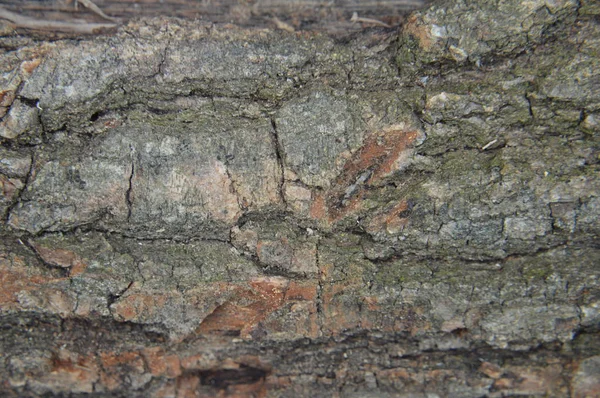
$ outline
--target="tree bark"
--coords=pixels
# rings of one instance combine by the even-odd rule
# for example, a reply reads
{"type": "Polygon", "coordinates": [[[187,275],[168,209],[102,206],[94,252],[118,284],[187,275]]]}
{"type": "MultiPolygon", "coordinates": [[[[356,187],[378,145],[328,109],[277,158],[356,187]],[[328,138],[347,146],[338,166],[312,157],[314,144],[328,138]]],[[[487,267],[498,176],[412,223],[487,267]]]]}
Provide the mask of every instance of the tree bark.
{"type": "Polygon", "coordinates": [[[78,40],[39,41],[20,37],[4,37],[0,62],[0,211],[4,216],[0,228],[0,388],[5,396],[223,396],[466,397],[526,395],[589,397],[600,395],[599,259],[600,38],[599,7],[592,2],[488,1],[438,3],[410,15],[399,29],[373,28],[338,39],[323,33],[257,29],[167,18],[135,19],[114,34],[78,40]]]}

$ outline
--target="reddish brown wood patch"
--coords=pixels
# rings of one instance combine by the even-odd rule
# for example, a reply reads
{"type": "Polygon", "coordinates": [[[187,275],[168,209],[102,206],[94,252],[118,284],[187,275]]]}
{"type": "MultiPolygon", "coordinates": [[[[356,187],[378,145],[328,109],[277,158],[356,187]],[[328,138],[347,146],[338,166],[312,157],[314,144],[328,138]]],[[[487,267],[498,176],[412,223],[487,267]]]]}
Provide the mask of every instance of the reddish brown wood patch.
{"type": "MultiPolygon", "coordinates": [[[[323,193],[315,194],[310,211],[311,218],[324,219],[330,222],[338,221],[346,215],[355,211],[359,208],[361,202],[364,198],[365,188],[376,184],[386,177],[392,174],[400,165],[407,151],[417,138],[419,132],[396,129],[377,132],[367,137],[363,145],[345,165],[342,172],[334,182],[329,190],[323,193]]],[[[396,217],[391,213],[389,217],[396,217]]]]}

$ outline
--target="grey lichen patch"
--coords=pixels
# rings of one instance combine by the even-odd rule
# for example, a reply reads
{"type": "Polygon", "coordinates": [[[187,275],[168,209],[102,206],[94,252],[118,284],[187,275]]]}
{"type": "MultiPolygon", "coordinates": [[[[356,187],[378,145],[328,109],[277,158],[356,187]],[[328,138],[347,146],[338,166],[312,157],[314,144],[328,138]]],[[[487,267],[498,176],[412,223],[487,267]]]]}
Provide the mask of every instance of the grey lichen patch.
{"type": "MultiPolygon", "coordinates": [[[[168,49],[158,81],[168,87],[185,89],[192,82],[196,81],[208,91],[226,96],[248,98],[252,95],[257,95],[261,98],[271,100],[280,99],[288,95],[295,83],[291,72],[300,68],[308,62],[319,48],[328,44],[326,40],[301,41],[290,35],[281,36],[274,32],[264,32],[260,34],[245,36],[244,41],[222,40],[221,32],[213,31],[214,37],[174,42],[168,49]]],[[[226,35],[236,34],[233,30],[226,35]]]]}
{"type": "Polygon", "coordinates": [[[319,271],[317,263],[317,247],[320,237],[310,228],[303,230],[297,226],[293,226],[278,222],[268,222],[258,223],[251,221],[246,223],[241,227],[234,227],[231,232],[231,241],[236,248],[246,255],[257,259],[264,272],[275,275],[298,278],[313,278],[317,276],[319,271]]]}
{"type": "MultiPolygon", "coordinates": [[[[357,112],[361,117],[366,130],[371,133],[387,129],[391,131],[391,126],[405,125],[403,127],[408,131],[414,131],[422,129],[422,124],[415,115],[422,111],[422,100],[424,92],[421,88],[405,87],[400,87],[393,90],[377,90],[372,92],[356,91],[349,92],[349,97],[358,107],[357,112]]],[[[420,137],[418,145],[422,144],[424,137],[420,137]]]]}
{"type": "Polygon", "coordinates": [[[212,241],[173,242],[164,240],[146,241],[117,237],[112,237],[111,243],[135,262],[140,278],[110,305],[111,314],[116,320],[147,324],[158,324],[163,326],[174,336],[186,336],[217,306],[228,298],[237,285],[244,285],[253,277],[259,274],[257,267],[250,261],[241,256],[231,245],[222,242],[212,241]]]}
{"type": "MultiPolygon", "coordinates": [[[[88,316],[92,314],[109,315],[108,304],[139,277],[133,260],[130,256],[119,253],[112,247],[105,237],[97,233],[64,235],[60,234],[47,234],[41,237],[33,239],[28,242],[47,267],[58,268],[64,268],[68,273],[68,277],[56,282],[69,285],[72,305],[67,316],[88,316]]],[[[48,310],[52,311],[52,306],[48,306],[48,310]]]]}
{"type": "Polygon", "coordinates": [[[137,265],[138,275],[146,288],[160,290],[164,288],[175,289],[186,291],[200,287],[203,283],[222,282],[243,282],[258,274],[257,266],[251,261],[242,256],[229,244],[224,242],[195,240],[188,242],[178,242],[166,240],[152,240],[138,241],[134,239],[115,236],[110,238],[111,244],[122,253],[131,257],[137,265]]]}
{"type": "Polygon", "coordinates": [[[196,120],[193,124],[174,121],[166,129],[150,118],[150,125],[135,117],[124,126],[115,128],[95,140],[92,146],[83,147],[83,153],[65,154],[60,148],[56,154],[62,161],[50,160],[36,166],[36,173],[21,201],[10,216],[11,226],[35,233],[44,230],[67,230],[76,226],[99,221],[113,229],[124,231],[138,231],[144,236],[163,237],[210,236],[224,236],[244,210],[256,210],[279,201],[278,186],[280,179],[278,165],[270,134],[270,122],[266,119],[236,123],[216,123],[207,119],[196,120]],[[63,187],[60,191],[54,188],[58,180],[63,187]],[[208,149],[201,156],[200,148],[208,149]]]}
{"type": "Polygon", "coordinates": [[[566,38],[565,51],[551,57],[552,65],[544,63],[542,64],[549,73],[545,74],[540,84],[540,95],[559,103],[563,102],[570,103],[583,108],[594,107],[600,102],[600,91],[598,87],[598,67],[600,62],[598,58],[598,46],[600,42],[598,35],[600,28],[597,23],[589,21],[581,21],[575,25],[576,32],[572,37],[566,38]]]}
{"type": "Polygon", "coordinates": [[[419,65],[443,62],[460,63],[478,63],[492,54],[503,56],[519,53],[541,42],[553,24],[566,18],[572,18],[573,13],[578,7],[578,2],[569,0],[551,3],[542,0],[524,3],[519,1],[510,1],[499,4],[495,2],[475,5],[460,2],[448,7],[435,5],[423,12],[417,12],[410,17],[402,30],[398,58],[399,68],[407,67],[413,73],[419,65]]]}
{"type": "Polygon", "coordinates": [[[9,112],[0,122],[0,137],[7,139],[14,139],[23,134],[32,135],[40,134],[41,128],[38,117],[38,109],[28,105],[17,99],[12,104],[9,112]]]}
{"type": "Polygon", "coordinates": [[[124,194],[127,189],[130,170],[127,159],[128,155],[128,140],[121,137],[113,137],[99,143],[94,154],[88,153],[72,158],[68,162],[51,159],[36,166],[35,175],[21,197],[21,201],[10,214],[9,224],[15,228],[27,230],[31,233],[37,233],[44,230],[55,231],[68,229],[93,222],[106,215],[122,220],[126,217],[127,212],[124,194]],[[61,185],[61,190],[56,189],[57,182],[61,185]]]}
{"type": "MultiPolygon", "coordinates": [[[[244,283],[258,275],[258,270],[254,263],[242,256],[229,244],[215,241],[193,241],[185,243],[165,240],[145,241],[128,238],[113,234],[108,236],[98,233],[75,233],[67,235],[50,234],[31,240],[30,244],[48,267],[65,267],[68,271],[68,278],[47,283],[70,285],[69,307],[64,315],[89,316],[96,314],[114,317],[118,319],[150,324],[161,324],[175,334],[188,333],[208,311],[212,310],[214,302],[205,298],[213,294],[216,301],[220,295],[227,296],[226,292],[218,292],[219,283],[244,283]],[[172,309],[179,308],[180,316],[173,316],[172,309]],[[197,305],[204,300],[204,305],[197,305]]],[[[30,304],[42,311],[55,312],[58,301],[52,304],[53,293],[50,289],[46,295],[27,295],[30,304]]]]}
{"type": "Polygon", "coordinates": [[[17,177],[22,178],[28,176],[32,162],[32,155],[22,151],[11,151],[0,147],[0,173],[1,173],[9,177],[17,177]]]}
{"type": "Polygon", "coordinates": [[[304,97],[284,104],[277,114],[275,120],[277,130],[283,151],[284,166],[296,173],[301,181],[307,185],[328,188],[331,181],[336,177],[343,167],[340,158],[347,157],[359,146],[363,134],[360,121],[355,117],[353,106],[343,95],[321,91],[313,91],[304,97]]]}
{"type": "Polygon", "coordinates": [[[27,81],[21,91],[22,96],[33,101],[39,101],[42,122],[47,129],[55,130],[66,124],[73,129],[77,129],[96,113],[106,111],[105,104],[110,103],[111,110],[137,103],[144,103],[149,99],[167,99],[174,96],[191,94],[193,90],[209,96],[248,98],[255,96],[271,101],[278,100],[288,95],[298,81],[293,79],[298,70],[308,63],[318,49],[332,44],[327,40],[302,41],[290,36],[277,41],[272,34],[258,34],[252,37],[246,36],[245,44],[231,40],[224,40],[220,32],[206,30],[205,26],[189,24],[189,35],[179,36],[170,31],[173,25],[165,32],[160,26],[147,26],[135,32],[135,40],[126,34],[93,42],[83,42],[66,52],[61,45],[56,50],[56,56],[47,59],[37,70],[34,78],[27,81]],[[150,33],[170,36],[158,43],[150,33]],[[259,89],[255,85],[258,81],[262,82],[259,89]],[[276,48],[272,47],[274,40],[278,43],[276,48]]]}
{"type": "Polygon", "coordinates": [[[431,319],[442,329],[467,329],[472,333],[480,336],[494,346],[505,347],[510,344],[521,345],[526,339],[523,334],[539,341],[570,340],[579,326],[577,311],[571,300],[586,289],[586,285],[594,280],[598,276],[592,276],[592,280],[587,282],[583,276],[570,280],[567,290],[565,276],[572,271],[590,269],[590,252],[583,250],[570,251],[558,249],[540,255],[493,262],[468,262],[441,260],[430,260],[426,262],[406,257],[379,263],[373,275],[365,277],[372,280],[371,294],[375,293],[381,303],[391,296],[395,302],[419,308],[426,308],[434,314],[431,319]],[[508,317],[517,314],[523,302],[530,303],[529,317],[517,317],[506,323],[508,317]],[[553,305],[548,308],[544,305],[549,296],[553,305]],[[546,316],[550,313],[555,317],[549,321],[546,316]],[[561,266],[555,266],[557,259],[561,259],[561,266]],[[537,331],[535,337],[531,333],[532,329],[537,331]],[[425,295],[432,301],[422,300],[425,295]]]}
{"type": "Polygon", "coordinates": [[[461,84],[455,84],[446,80],[434,79],[428,82],[424,114],[425,119],[428,123],[435,124],[439,122],[460,119],[472,125],[473,129],[484,130],[497,130],[501,120],[505,126],[510,125],[526,124],[530,120],[529,105],[525,96],[529,84],[526,80],[517,78],[510,74],[503,74],[499,73],[493,76],[482,73],[469,73],[464,75],[464,79],[460,79],[461,84]]]}

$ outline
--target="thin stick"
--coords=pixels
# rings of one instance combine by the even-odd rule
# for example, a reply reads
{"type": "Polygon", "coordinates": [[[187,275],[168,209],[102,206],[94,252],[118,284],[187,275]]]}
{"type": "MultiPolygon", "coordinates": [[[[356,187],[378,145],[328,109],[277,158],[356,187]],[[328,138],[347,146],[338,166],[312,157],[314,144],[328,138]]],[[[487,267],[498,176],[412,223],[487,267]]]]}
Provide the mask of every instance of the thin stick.
{"type": "Polygon", "coordinates": [[[354,12],[350,20],[350,21],[354,23],[357,22],[372,24],[388,28],[391,28],[391,25],[390,25],[378,20],[369,18],[358,17],[358,13],[354,12]]]}
{"type": "Polygon", "coordinates": [[[491,141],[482,147],[481,150],[485,150],[487,149],[493,145],[499,140],[497,139],[495,139],[491,141]]]}
{"type": "Polygon", "coordinates": [[[287,23],[282,21],[276,17],[273,17],[272,20],[275,24],[277,28],[291,33],[296,31],[295,30],[294,27],[293,27],[287,23]]]}
{"type": "Polygon", "coordinates": [[[118,19],[111,17],[107,15],[94,3],[90,0],[76,0],[76,4],[78,3],[77,2],[89,9],[96,14],[105,19],[113,22],[117,23],[121,22],[118,19]]]}
{"type": "Polygon", "coordinates": [[[22,28],[35,30],[69,32],[81,34],[95,34],[102,30],[108,30],[116,28],[116,24],[85,23],[85,24],[46,20],[46,21],[35,19],[17,14],[0,7],[0,18],[5,19],[13,23],[18,28],[22,28]]]}

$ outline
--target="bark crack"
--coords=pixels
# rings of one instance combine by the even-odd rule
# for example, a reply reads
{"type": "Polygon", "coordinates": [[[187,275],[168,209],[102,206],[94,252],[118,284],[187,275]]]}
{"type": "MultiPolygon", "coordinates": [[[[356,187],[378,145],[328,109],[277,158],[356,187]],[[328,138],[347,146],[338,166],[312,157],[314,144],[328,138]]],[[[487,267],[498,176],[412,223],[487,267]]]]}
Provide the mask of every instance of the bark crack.
{"type": "Polygon", "coordinates": [[[283,149],[280,142],[277,130],[275,119],[271,117],[271,134],[275,151],[277,162],[279,167],[280,177],[278,185],[278,193],[282,204],[287,207],[287,203],[285,198],[284,189],[285,180],[284,167],[284,158],[283,149]]]}
{"type": "Polygon", "coordinates": [[[135,175],[135,164],[133,158],[133,154],[135,153],[135,149],[130,145],[131,157],[132,157],[131,162],[131,168],[130,175],[128,181],[128,188],[125,194],[126,203],[128,211],[127,219],[128,224],[132,216],[133,206],[132,192],[133,188],[133,179],[135,175]]]}
{"type": "Polygon", "coordinates": [[[45,267],[51,270],[55,270],[59,271],[63,277],[67,277],[70,272],[70,268],[63,268],[52,264],[45,260],[30,239],[23,240],[19,239],[18,241],[31,251],[39,262],[45,267]]]}
{"type": "Polygon", "coordinates": [[[23,193],[26,191],[31,180],[34,172],[35,158],[35,153],[31,153],[31,159],[30,166],[26,176],[23,182],[23,186],[17,193],[17,195],[12,204],[7,208],[4,216],[4,220],[6,225],[10,225],[10,218],[12,211],[21,201],[23,193]]]}
{"type": "Polygon", "coordinates": [[[134,282],[133,280],[129,282],[127,286],[114,294],[109,294],[108,298],[107,299],[107,306],[109,311],[112,314],[110,307],[132,287],[135,281],[134,282]]]}
{"type": "Polygon", "coordinates": [[[230,182],[230,191],[235,195],[237,204],[238,204],[238,208],[243,212],[245,212],[246,211],[248,207],[244,202],[243,198],[241,198],[238,190],[236,186],[236,182],[231,173],[229,169],[228,163],[226,159],[223,163],[225,167],[225,172],[230,182]]]}
{"type": "Polygon", "coordinates": [[[161,58],[159,62],[157,75],[164,75],[164,70],[163,70],[166,60],[168,51],[171,44],[171,39],[169,39],[165,47],[163,52],[161,54],[161,58]]]}
{"type": "Polygon", "coordinates": [[[319,239],[316,244],[316,265],[318,270],[317,281],[317,291],[316,304],[317,320],[317,324],[321,336],[325,335],[324,334],[323,329],[324,318],[323,297],[323,273],[320,264],[320,245],[321,239],[319,239]]]}
{"type": "Polygon", "coordinates": [[[526,93],[525,98],[526,99],[528,106],[528,110],[530,117],[532,120],[535,119],[535,118],[533,110],[531,98],[526,93]]]}

